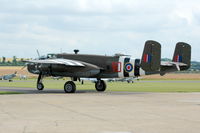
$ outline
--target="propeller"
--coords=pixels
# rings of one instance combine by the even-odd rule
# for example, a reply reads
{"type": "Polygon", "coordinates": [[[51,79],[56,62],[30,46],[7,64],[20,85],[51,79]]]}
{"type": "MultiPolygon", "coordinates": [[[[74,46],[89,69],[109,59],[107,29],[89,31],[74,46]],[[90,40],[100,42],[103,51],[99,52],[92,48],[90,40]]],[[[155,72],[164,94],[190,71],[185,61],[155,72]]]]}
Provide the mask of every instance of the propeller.
{"type": "MultiPolygon", "coordinates": [[[[22,61],[26,63],[24,65],[21,69],[21,70],[25,69],[29,63],[26,61],[22,61]]],[[[38,57],[39,61],[42,57],[40,54],[38,49],[36,50],[38,57]]]]}
{"type": "Polygon", "coordinates": [[[21,68],[21,70],[25,70],[23,69],[27,67],[27,64],[26,64],[21,68]]]}
{"type": "Polygon", "coordinates": [[[37,50],[38,57],[40,60],[40,56],[41,58],[38,48],[37,50]]]}
{"type": "Polygon", "coordinates": [[[22,70],[27,67],[28,64],[27,61],[22,61],[25,63],[23,67],[20,69],[22,70]]]}

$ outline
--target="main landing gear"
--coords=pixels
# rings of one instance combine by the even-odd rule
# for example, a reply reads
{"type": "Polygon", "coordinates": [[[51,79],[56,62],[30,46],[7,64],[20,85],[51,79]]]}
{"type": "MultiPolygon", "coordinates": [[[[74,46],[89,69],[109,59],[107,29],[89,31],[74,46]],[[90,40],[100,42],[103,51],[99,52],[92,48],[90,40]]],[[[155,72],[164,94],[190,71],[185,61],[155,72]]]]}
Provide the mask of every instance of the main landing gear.
{"type": "Polygon", "coordinates": [[[105,91],[107,86],[105,82],[106,81],[100,80],[99,80],[95,83],[95,87],[97,91],[101,92],[105,91]]]}
{"type": "MultiPolygon", "coordinates": [[[[75,93],[76,89],[76,86],[74,82],[72,81],[67,81],[64,86],[64,91],[67,93],[75,93]]],[[[102,92],[106,90],[106,85],[105,81],[101,80],[99,80],[95,83],[95,87],[98,92],[102,92]]]]}
{"type": "MultiPolygon", "coordinates": [[[[75,93],[76,89],[76,86],[74,82],[72,81],[67,81],[64,85],[64,89],[65,93],[75,93]]],[[[98,79],[96,83],[95,82],[95,87],[98,92],[102,92],[106,90],[106,85],[105,81],[98,79]]],[[[37,84],[37,89],[41,91],[42,90],[44,89],[44,85],[43,85],[42,81],[44,77],[44,74],[43,76],[41,72],[38,77],[37,84]]]]}
{"type": "Polygon", "coordinates": [[[76,90],[76,86],[74,82],[72,81],[67,81],[64,86],[64,91],[67,93],[74,93],[76,90]]]}

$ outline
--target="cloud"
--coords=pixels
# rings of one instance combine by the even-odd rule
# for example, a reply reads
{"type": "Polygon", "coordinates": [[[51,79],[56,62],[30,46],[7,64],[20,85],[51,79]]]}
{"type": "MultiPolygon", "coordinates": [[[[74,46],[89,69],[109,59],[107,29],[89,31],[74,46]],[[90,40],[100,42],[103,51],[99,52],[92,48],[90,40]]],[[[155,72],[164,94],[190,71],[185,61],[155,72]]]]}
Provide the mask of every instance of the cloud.
{"type": "Polygon", "coordinates": [[[200,60],[199,57],[198,50],[200,41],[198,36],[200,33],[199,22],[200,24],[200,10],[198,6],[200,2],[196,0],[186,1],[188,0],[170,0],[166,1],[152,0],[153,1],[145,0],[125,0],[55,0],[11,0],[0,0],[0,50],[1,56],[13,56],[13,54],[19,56],[35,56],[35,48],[45,53],[52,52],[59,52],[62,47],[62,51],[70,52],[75,48],[79,48],[82,53],[112,54],[122,52],[120,53],[131,54],[137,57],[140,57],[143,49],[144,42],[149,39],[157,40],[163,44],[163,57],[171,57],[175,43],[179,41],[184,41],[192,44],[194,48],[193,53],[193,60],[200,60]]]}

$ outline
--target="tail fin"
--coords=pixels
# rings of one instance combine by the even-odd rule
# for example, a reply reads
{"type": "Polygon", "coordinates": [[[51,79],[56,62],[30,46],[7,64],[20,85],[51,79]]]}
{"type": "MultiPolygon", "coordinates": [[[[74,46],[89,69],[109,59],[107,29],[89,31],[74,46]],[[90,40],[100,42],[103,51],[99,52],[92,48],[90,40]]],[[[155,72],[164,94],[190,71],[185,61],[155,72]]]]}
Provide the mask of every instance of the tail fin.
{"type": "Polygon", "coordinates": [[[160,70],[161,54],[161,47],[160,43],[159,43],[155,41],[147,41],[145,44],[144,50],[143,52],[141,64],[141,68],[147,72],[152,72],[160,70]]]}
{"type": "Polygon", "coordinates": [[[188,65],[187,66],[184,70],[190,68],[191,64],[191,46],[189,44],[182,42],[180,42],[176,44],[176,46],[173,58],[173,62],[180,62],[188,65]]]}

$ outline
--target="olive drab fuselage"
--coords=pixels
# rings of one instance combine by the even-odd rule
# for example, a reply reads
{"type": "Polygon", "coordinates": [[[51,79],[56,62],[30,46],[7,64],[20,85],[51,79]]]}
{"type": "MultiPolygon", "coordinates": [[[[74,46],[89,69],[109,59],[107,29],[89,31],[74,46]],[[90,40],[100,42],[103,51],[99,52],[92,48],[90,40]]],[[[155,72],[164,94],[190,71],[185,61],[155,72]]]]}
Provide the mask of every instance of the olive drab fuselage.
{"type": "Polygon", "coordinates": [[[33,64],[28,64],[28,71],[35,74],[39,74],[41,72],[44,74],[42,75],[53,76],[74,77],[83,78],[81,77],[98,78],[114,78],[133,77],[137,77],[141,75],[144,75],[144,71],[140,68],[140,59],[133,59],[129,56],[107,56],[95,55],[75,54],[56,54],[53,56],[57,58],[68,59],[83,62],[85,66],[83,67],[72,67],[64,65],[52,64],[37,64],[31,63],[33,64]]]}

